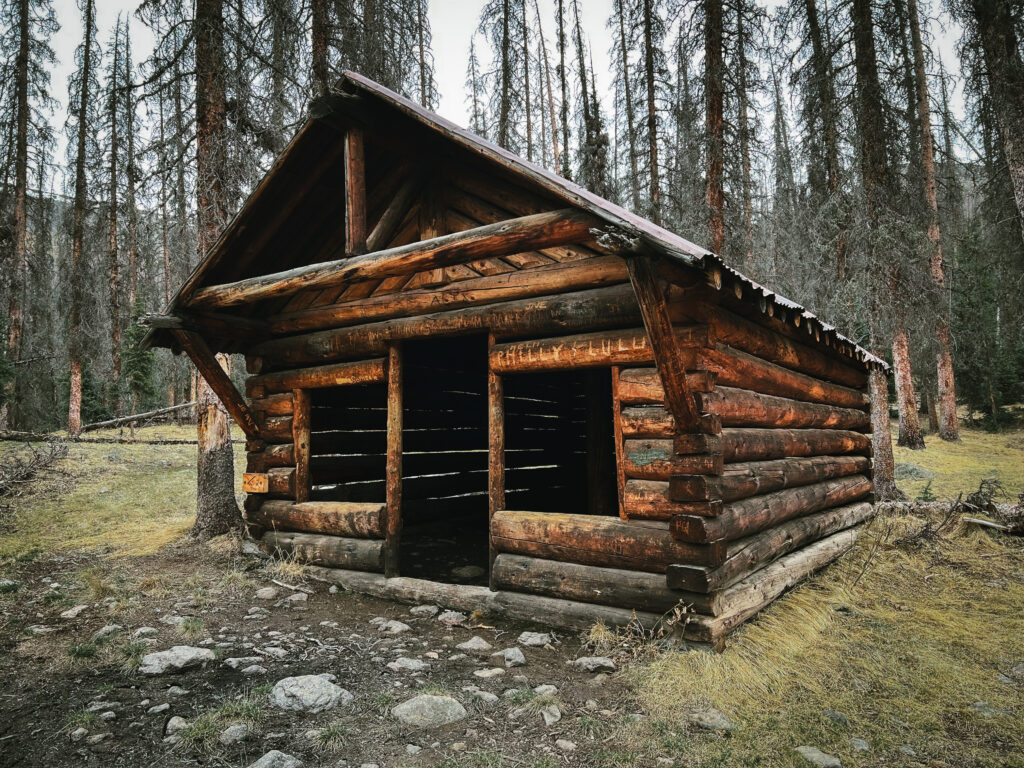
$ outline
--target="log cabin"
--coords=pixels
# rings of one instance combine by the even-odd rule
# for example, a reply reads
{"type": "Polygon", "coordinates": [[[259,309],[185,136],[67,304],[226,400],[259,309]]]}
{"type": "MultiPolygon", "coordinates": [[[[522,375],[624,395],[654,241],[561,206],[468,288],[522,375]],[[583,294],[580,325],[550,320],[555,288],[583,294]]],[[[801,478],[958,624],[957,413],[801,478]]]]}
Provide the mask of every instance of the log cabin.
{"type": "Polygon", "coordinates": [[[804,308],[729,268],[718,256],[478,137],[357,74],[347,72],[334,92],[313,102],[309,118],[162,315],[150,318],[148,343],[188,354],[247,436],[244,517],[248,533],[266,552],[287,554],[308,563],[317,575],[356,591],[584,629],[595,622],[666,624],[682,643],[719,648],[729,633],[807,575],[848,551],[873,508],[867,374],[886,365],[804,308]],[[245,355],[244,396],[216,364],[217,352],[245,355]]]}

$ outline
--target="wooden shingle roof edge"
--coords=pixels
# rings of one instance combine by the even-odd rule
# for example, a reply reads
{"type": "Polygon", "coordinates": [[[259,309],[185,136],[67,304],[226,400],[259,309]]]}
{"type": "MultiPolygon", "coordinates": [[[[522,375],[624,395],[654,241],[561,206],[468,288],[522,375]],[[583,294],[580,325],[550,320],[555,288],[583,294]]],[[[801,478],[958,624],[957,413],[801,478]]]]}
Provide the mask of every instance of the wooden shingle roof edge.
{"type": "MultiPolygon", "coordinates": [[[[688,267],[716,276],[714,283],[720,288],[724,274],[744,299],[770,306],[793,324],[804,325],[813,339],[823,341],[829,339],[836,348],[845,346],[851,349],[851,358],[868,368],[890,369],[887,363],[839,332],[833,325],[826,323],[804,307],[747,277],[727,264],[716,254],[551,172],[457,125],[403,96],[355,72],[346,71],[335,88],[343,96],[367,96],[385,104],[439,136],[486,160],[496,163],[572,205],[584,209],[608,224],[614,230],[636,241],[638,246],[688,267]]],[[[248,200],[201,263],[195,269],[172,299],[165,311],[165,315],[174,315],[183,303],[183,299],[200,284],[204,272],[221,258],[229,234],[245,211],[248,200]]],[[[248,198],[255,198],[281,168],[291,150],[300,140],[315,117],[323,117],[342,100],[330,97],[310,106],[311,117],[303,126],[264,179],[248,198]]],[[[161,344],[157,337],[162,329],[152,328],[145,340],[145,344],[161,344]]]]}

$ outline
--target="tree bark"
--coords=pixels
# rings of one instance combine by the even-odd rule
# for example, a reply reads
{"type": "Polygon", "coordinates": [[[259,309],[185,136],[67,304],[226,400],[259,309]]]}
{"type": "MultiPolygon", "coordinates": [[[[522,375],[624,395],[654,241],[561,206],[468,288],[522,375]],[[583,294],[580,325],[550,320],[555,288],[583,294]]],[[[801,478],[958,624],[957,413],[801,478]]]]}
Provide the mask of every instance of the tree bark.
{"type": "Polygon", "coordinates": [[[737,38],[736,42],[738,74],[737,93],[739,113],[738,121],[741,161],[741,181],[744,235],[744,262],[748,273],[752,273],[754,269],[752,207],[751,153],[751,135],[748,112],[749,104],[747,78],[747,60],[745,55],[746,33],[744,14],[745,6],[741,3],[737,8],[737,38]]]}
{"type": "Polygon", "coordinates": [[[644,64],[646,90],[647,132],[649,159],[650,207],[650,217],[655,224],[661,224],[661,203],[657,122],[656,87],[654,59],[653,24],[653,0],[643,0],[644,64]]]}
{"type": "Polygon", "coordinates": [[[633,210],[638,210],[640,199],[640,178],[637,161],[635,118],[633,99],[630,77],[627,40],[625,28],[625,15],[624,0],[616,0],[616,13],[618,21],[620,61],[620,66],[622,71],[624,106],[627,122],[628,155],[630,170],[630,185],[632,206],[633,210]]]}
{"type": "Polygon", "coordinates": [[[120,284],[118,245],[118,167],[119,155],[117,79],[121,53],[118,27],[115,33],[110,91],[108,98],[108,114],[110,134],[109,141],[109,151],[108,230],[108,297],[111,326],[111,334],[110,338],[112,367],[115,380],[121,376],[121,325],[119,296],[120,284]]]}
{"type": "Polygon", "coordinates": [[[920,427],[917,398],[912,376],[909,334],[906,327],[903,308],[893,307],[892,313],[894,325],[892,346],[893,354],[893,367],[895,376],[899,419],[898,424],[898,445],[916,450],[925,448],[925,443],[920,427]]]}
{"type": "MultiPolygon", "coordinates": [[[[196,107],[198,250],[201,259],[216,240],[228,216],[222,186],[225,169],[225,109],[223,0],[197,0],[195,17],[196,57],[196,107]]],[[[234,469],[228,417],[209,384],[202,377],[198,383],[197,402],[198,471],[197,482],[197,517],[192,533],[196,538],[207,539],[238,527],[242,521],[234,495],[234,469]]],[[[227,356],[217,354],[217,360],[227,373],[231,370],[227,356]]]]}
{"type": "Polygon", "coordinates": [[[547,104],[549,115],[553,154],[553,166],[557,171],[560,161],[560,152],[556,114],[551,79],[549,58],[543,31],[543,25],[539,9],[538,0],[534,0],[534,5],[539,38],[539,44],[542,57],[543,70],[547,93],[547,104]]]}
{"type": "Polygon", "coordinates": [[[328,49],[327,45],[328,37],[328,21],[327,0],[311,0],[311,33],[313,88],[315,94],[320,96],[328,93],[328,49]]]}
{"type": "Polygon", "coordinates": [[[569,149],[569,112],[566,62],[566,45],[564,11],[564,0],[558,0],[558,37],[559,59],[559,73],[561,97],[560,109],[562,137],[562,158],[561,175],[567,179],[571,179],[571,171],[569,163],[570,154],[569,149]]]}
{"type": "Polygon", "coordinates": [[[718,254],[723,253],[725,244],[724,198],[723,183],[724,161],[724,122],[723,7],[722,0],[705,0],[705,78],[707,149],[706,172],[706,195],[705,200],[709,216],[709,230],[711,238],[711,250],[718,254]]]}

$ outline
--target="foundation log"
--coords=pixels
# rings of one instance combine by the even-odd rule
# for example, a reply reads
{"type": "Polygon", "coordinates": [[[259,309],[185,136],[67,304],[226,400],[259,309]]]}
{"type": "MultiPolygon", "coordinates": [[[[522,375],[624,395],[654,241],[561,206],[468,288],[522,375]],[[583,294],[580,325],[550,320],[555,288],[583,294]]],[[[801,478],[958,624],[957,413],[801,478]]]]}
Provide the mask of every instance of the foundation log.
{"type": "Polygon", "coordinates": [[[260,542],[262,548],[269,553],[281,553],[307,564],[364,571],[382,572],[384,563],[384,542],[379,540],[299,533],[267,531],[263,536],[260,542]]]}
{"type": "Polygon", "coordinates": [[[293,503],[289,501],[267,500],[257,508],[244,514],[246,521],[270,530],[305,532],[352,538],[383,539],[385,506],[381,504],[348,502],[315,502],[293,503]]]}

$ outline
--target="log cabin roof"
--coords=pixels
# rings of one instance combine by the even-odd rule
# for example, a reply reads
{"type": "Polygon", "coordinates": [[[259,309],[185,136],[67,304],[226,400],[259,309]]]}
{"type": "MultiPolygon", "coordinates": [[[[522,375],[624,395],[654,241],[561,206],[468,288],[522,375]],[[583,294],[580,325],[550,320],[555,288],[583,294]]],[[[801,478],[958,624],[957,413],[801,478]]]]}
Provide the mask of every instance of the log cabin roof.
{"type": "MultiPolygon", "coordinates": [[[[306,121],[207,254],[172,299],[164,314],[169,316],[189,314],[188,302],[197,291],[213,285],[337,258],[337,237],[329,235],[311,244],[307,230],[339,228],[326,201],[343,192],[337,166],[346,127],[361,127],[399,155],[408,136],[425,137],[439,153],[457,153],[463,159],[505,176],[531,191],[542,192],[553,204],[581,209],[608,226],[596,235],[611,236],[637,250],[653,252],[684,267],[702,271],[716,288],[730,288],[737,298],[807,330],[810,342],[843,349],[864,367],[889,369],[886,363],[799,304],[739,273],[710,251],[456,125],[408,99],[356,73],[346,71],[332,94],[313,101],[306,121]],[[305,218],[287,226],[301,202],[305,218]]],[[[256,302],[242,313],[241,322],[283,309],[256,302]]],[[[172,347],[173,341],[163,328],[152,328],[144,343],[172,347]]],[[[423,158],[422,146],[416,162],[432,163],[436,173],[448,172],[439,158],[423,158]]],[[[216,323],[216,315],[191,313],[200,330],[205,319],[216,323]]],[[[410,160],[396,161],[398,169],[410,160]]]]}

